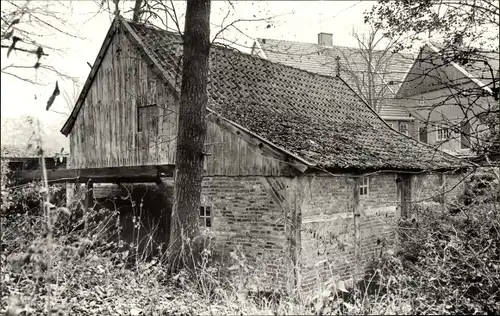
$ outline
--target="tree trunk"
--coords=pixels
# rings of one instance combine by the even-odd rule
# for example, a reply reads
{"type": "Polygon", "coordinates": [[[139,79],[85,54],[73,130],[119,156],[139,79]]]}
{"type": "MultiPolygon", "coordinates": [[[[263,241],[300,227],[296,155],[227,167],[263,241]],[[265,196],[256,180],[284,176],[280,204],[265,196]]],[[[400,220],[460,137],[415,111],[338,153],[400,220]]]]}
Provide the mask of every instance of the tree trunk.
{"type": "Polygon", "coordinates": [[[142,0],[135,0],[135,4],[133,12],[133,21],[136,22],[140,22],[141,12],[140,12],[142,4],[142,0]]]}
{"type": "Polygon", "coordinates": [[[211,0],[188,0],[185,21],[183,60],[181,93],[178,126],[174,196],[174,204],[172,212],[169,264],[174,271],[183,266],[193,266],[193,239],[199,235],[199,213],[203,174],[204,146],[206,131],[206,107],[208,99],[207,92],[208,70],[209,66],[208,62],[210,47],[210,16],[211,0]]]}

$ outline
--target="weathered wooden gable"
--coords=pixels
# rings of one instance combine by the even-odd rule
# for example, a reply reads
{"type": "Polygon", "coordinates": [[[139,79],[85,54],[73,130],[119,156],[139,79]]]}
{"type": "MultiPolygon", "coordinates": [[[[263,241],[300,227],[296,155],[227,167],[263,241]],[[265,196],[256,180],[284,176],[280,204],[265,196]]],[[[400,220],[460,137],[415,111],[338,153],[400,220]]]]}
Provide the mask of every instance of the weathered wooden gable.
{"type": "Polygon", "coordinates": [[[207,134],[205,163],[206,175],[222,175],[235,176],[256,175],[273,176],[290,175],[297,171],[287,159],[286,155],[273,148],[260,140],[220,118],[211,118],[210,116],[215,114],[210,114],[207,123],[207,134]]]}
{"type": "Polygon", "coordinates": [[[167,163],[172,163],[175,155],[175,146],[174,142],[177,123],[176,104],[167,92],[168,88],[142,57],[139,50],[124,33],[118,31],[112,38],[108,48],[102,56],[102,61],[94,77],[70,135],[71,157],[71,163],[74,168],[125,166],[155,164],[160,162],[167,163]]]}
{"type": "MultiPolygon", "coordinates": [[[[76,168],[109,167],[160,164],[174,164],[178,115],[178,99],[173,90],[158,73],[129,35],[119,31],[111,39],[108,48],[103,54],[101,63],[95,75],[70,134],[71,158],[71,166],[76,168]]],[[[214,114],[208,114],[205,165],[207,175],[283,175],[290,174],[291,168],[284,155],[277,150],[232,126],[228,121],[221,125],[221,119],[213,119],[214,114]]]]}

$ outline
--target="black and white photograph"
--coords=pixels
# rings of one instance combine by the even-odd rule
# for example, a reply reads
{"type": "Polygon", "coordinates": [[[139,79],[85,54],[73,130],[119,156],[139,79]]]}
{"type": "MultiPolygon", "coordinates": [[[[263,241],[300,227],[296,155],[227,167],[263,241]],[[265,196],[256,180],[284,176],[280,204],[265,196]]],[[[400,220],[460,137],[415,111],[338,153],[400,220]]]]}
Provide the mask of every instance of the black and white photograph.
{"type": "Polygon", "coordinates": [[[0,314],[8,316],[41,315],[57,316],[86,315],[132,316],[161,315],[500,315],[500,4],[497,0],[345,0],[274,1],[226,0],[1,0],[1,107],[0,314]]]}

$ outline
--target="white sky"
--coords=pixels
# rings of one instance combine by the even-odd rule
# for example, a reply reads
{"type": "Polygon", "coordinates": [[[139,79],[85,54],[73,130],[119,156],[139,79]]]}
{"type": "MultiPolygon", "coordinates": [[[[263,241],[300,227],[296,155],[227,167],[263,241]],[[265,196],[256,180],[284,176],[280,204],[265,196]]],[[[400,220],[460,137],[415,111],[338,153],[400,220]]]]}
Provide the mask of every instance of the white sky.
{"type": "MultiPolygon", "coordinates": [[[[5,74],[1,74],[1,118],[29,115],[37,117],[46,123],[51,123],[59,130],[66,116],[55,111],[69,114],[69,104],[62,95],[67,92],[72,98],[71,103],[75,100],[90,71],[87,62],[93,64],[111,21],[111,15],[108,10],[97,14],[99,1],[74,1],[71,5],[72,10],[64,7],[58,15],[66,19],[68,32],[75,32],[79,38],[74,38],[67,36],[57,36],[49,31],[45,32],[47,36],[40,42],[63,49],[64,55],[45,50],[50,56],[42,58],[41,62],[52,65],[62,72],[77,78],[79,86],[75,88],[71,82],[54,75],[43,78],[32,69],[22,72],[46,86],[34,86],[5,74]],[[50,111],[45,111],[46,101],[52,92],[56,80],[58,79],[61,91],[50,111]]],[[[236,24],[250,39],[233,30],[224,35],[235,40],[241,45],[251,46],[254,37],[281,39],[315,43],[319,32],[333,33],[334,45],[356,46],[356,41],[349,35],[353,27],[363,29],[363,12],[373,6],[376,1],[249,1],[233,2],[234,6],[226,20],[225,25],[236,19],[252,19],[280,15],[271,21],[247,22],[236,24]]],[[[34,56],[24,58],[22,53],[12,53],[9,59],[5,57],[7,51],[3,48],[1,62],[2,69],[11,63],[34,65],[34,56]]],[[[227,1],[213,1],[211,22],[219,25],[230,8],[227,1]]],[[[185,13],[184,1],[173,1],[180,14],[185,13]]],[[[130,1],[125,3],[126,7],[122,12],[133,6],[130,1]]],[[[216,33],[218,28],[214,26],[212,36],[216,33]]],[[[169,20],[169,27],[174,27],[173,23],[169,20]]],[[[124,13],[125,17],[130,17],[130,13],[124,13]]]]}

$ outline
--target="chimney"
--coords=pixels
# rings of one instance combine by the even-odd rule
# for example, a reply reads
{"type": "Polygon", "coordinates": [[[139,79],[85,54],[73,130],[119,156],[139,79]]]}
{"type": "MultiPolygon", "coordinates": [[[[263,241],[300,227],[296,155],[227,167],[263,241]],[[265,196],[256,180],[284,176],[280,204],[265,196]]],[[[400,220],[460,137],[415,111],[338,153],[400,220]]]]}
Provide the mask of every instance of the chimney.
{"type": "Polygon", "coordinates": [[[324,46],[333,46],[333,34],[331,33],[319,33],[318,36],[318,44],[324,46]]]}

